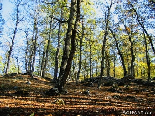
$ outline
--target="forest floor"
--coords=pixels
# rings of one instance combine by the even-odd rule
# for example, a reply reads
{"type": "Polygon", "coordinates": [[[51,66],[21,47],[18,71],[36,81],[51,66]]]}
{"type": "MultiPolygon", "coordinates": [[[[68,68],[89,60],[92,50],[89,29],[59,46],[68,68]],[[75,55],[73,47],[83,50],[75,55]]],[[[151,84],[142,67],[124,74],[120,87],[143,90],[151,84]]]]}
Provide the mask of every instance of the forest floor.
{"type": "Polygon", "coordinates": [[[124,89],[124,86],[119,86],[124,91],[117,93],[119,92],[112,92],[108,91],[111,86],[103,86],[99,89],[97,89],[97,85],[94,84],[93,87],[84,86],[82,83],[77,84],[73,82],[67,83],[66,87],[67,91],[68,91],[66,95],[50,96],[45,95],[45,91],[48,91],[52,87],[50,81],[44,79],[40,77],[31,78],[27,75],[17,75],[19,76],[5,77],[0,77],[0,116],[124,116],[128,115],[133,116],[137,115],[138,116],[155,116],[155,92],[154,87],[141,86],[134,83],[129,86],[128,89],[124,89]],[[55,102],[57,99],[65,101],[61,104],[55,102]],[[88,90],[89,88],[90,94],[84,94],[83,91],[88,90]],[[21,93],[17,93],[20,91],[21,93]]]}

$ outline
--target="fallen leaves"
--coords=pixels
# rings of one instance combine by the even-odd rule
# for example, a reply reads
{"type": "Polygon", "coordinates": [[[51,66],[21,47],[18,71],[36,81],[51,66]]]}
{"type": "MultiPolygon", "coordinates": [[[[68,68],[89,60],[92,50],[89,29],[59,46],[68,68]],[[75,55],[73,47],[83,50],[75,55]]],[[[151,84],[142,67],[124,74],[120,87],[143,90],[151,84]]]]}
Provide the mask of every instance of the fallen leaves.
{"type": "Polygon", "coordinates": [[[154,89],[150,88],[145,88],[145,86],[130,85],[130,87],[126,90],[124,86],[118,87],[123,91],[122,93],[112,92],[106,91],[112,86],[104,86],[97,90],[97,86],[93,83],[93,87],[86,87],[79,83],[79,85],[75,86],[75,83],[70,83],[66,85],[67,93],[66,95],[50,96],[45,96],[44,92],[48,90],[52,87],[48,81],[41,81],[41,79],[21,78],[16,78],[10,77],[12,78],[6,77],[8,78],[0,78],[0,113],[11,115],[16,115],[17,113],[22,116],[26,115],[43,116],[41,115],[52,116],[57,116],[62,115],[66,116],[71,115],[76,115],[74,116],[81,115],[83,116],[88,115],[95,115],[99,116],[108,115],[112,116],[128,113],[141,111],[154,113],[155,105],[154,107],[155,102],[155,98],[154,89]],[[13,93],[17,93],[23,94],[27,92],[30,94],[26,95],[17,95],[13,93]],[[31,84],[25,84],[30,80],[31,84]],[[139,90],[141,92],[135,92],[135,90],[139,90]],[[89,95],[87,95],[88,91],[89,89],[89,95]],[[83,94],[84,91],[87,94],[83,94]]]}

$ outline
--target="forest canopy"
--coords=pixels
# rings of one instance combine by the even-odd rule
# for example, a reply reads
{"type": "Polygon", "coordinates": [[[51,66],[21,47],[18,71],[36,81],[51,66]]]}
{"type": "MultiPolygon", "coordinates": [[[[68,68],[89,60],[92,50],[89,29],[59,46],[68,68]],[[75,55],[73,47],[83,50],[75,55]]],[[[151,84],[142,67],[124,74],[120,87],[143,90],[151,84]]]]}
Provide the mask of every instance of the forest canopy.
{"type": "Polygon", "coordinates": [[[74,80],[80,80],[100,76],[109,76],[121,78],[127,75],[131,75],[137,78],[141,78],[150,80],[151,78],[155,77],[155,27],[155,4],[153,0],[97,0],[99,1],[91,0],[11,0],[10,5],[10,15],[5,9],[7,3],[9,2],[3,1],[0,5],[0,25],[4,28],[0,29],[0,50],[1,48],[0,57],[0,74],[29,72],[34,75],[38,75],[44,77],[50,77],[60,81],[66,81],[67,79],[74,80]]]}

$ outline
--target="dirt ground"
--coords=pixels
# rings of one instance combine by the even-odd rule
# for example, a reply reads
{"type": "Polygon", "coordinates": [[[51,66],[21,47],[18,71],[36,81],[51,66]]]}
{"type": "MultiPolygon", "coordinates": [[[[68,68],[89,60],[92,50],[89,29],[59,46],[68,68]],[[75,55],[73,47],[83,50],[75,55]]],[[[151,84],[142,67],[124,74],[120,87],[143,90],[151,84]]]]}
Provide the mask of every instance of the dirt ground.
{"type": "Polygon", "coordinates": [[[84,84],[82,83],[77,84],[73,82],[67,83],[66,88],[68,92],[64,95],[52,96],[45,95],[45,92],[51,88],[52,86],[49,80],[43,79],[41,77],[37,77],[31,78],[27,75],[16,75],[18,76],[6,77],[0,77],[0,116],[128,116],[126,115],[133,116],[155,116],[155,91],[154,87],[138,85],[134,83],[129,86],[128,88],[123,86],[119,86],[120,92],[115,92],[107,91],[112,87],[108,86],[102,86],[99,90],[96,84],[93,85],[93,87],[84,86],[84,84]],[[56,103],[57,99],[62,101],[65,103],[56,103]],[[83,92],[89,89],[89,95],[83,92]]]}

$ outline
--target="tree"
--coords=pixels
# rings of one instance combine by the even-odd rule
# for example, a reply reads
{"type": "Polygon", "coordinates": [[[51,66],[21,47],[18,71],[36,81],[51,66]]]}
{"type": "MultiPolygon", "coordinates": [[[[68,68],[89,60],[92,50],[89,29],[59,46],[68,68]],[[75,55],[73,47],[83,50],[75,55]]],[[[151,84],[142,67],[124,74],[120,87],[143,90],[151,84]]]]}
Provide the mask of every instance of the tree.
{"type": "Polygon", "coordinates": [[[115,40],[117,51],[118,49],[118,53],[120,56],[121,60],[124,72],[124,76],[128,75],[127,74],[127,72],[124,59],[123,55],[119,47],[119,44],[116,38],[116,36],[112,29],[110,28],[108,29],[111,31],[112,35],[115,40]]]}
{"type": "Polygon", "coordinates": [[[108,13],[105,13],[105,31],[104,29],[105,32],[103,40],[102,48],[102,52],[101,55],[102,53],[101,67],[100,80],[98,84],[98,87],[100,87],[101,83],[101,79],[103,75],[104,64],[105,54],[105,48],[107,39],[108,31],[109,22],[110,12],[113,2],[112,4],[112,0],[111,1],[111,3],[109,7],[108,8],[108,13]]]}
{"type": "Polygon", "coordinates": [[[16,15],[15,13],[16,17],[15,22],[15,27],[13,33],[13,37],[11,37],[11,43],[8,53],[7,62],[6,66],[7,65],[6,67],[5,74],[8,74],[9,69],[10,59],[13,49],[15,39],[18,28],[18,25],[21,20],[20,18],[19,20],[19,7],[22,1],[23,0],[19,0],[21,1],[18,1],[15,3],[16,7],[16,15]]]}
{"type": "Polygon", "coordinates": [[[149,55],[148,50],[147,40],[144,32],[143,31],[144,37],[144,41],[145,47],[145,51],[147,64],[147,68],[148,80],[146,81],[150,82],[150,78],[151,79],[150,77],[151,75],[150,71],[151,73],[150,69],[151,71],[150,66],[150,59],[149,55]]]}
{"type": "Polygon", "coordinates": [[[125,25],[124,24],[125,28],[125,29],[129,37],[128,37],[130,44],[131,60],[131,66],[130,75],[135,76],[134,71],[134,65],[135,57],[133,47],[133,43],[132,36],[133,38],[132,26],[131,29],[129,28],[125,25]]]}
{"type": "Polygon", "coordinates": [[[80,53],[79,60],[79,68],[77,74],[77,83],[79,80],[81,70],[82,60],[82,46],[84,34],[84,20],[83,22],[84,18],[83,16],[82,18],[82,33],[80,39],[80,49],[79,47],[80,51],[79,55],[80,53]]]}
{"type": "Polygon", "coordinates": [[[60,70],[59,79],[60,79],[59,84],[59,91],[63,91],[62,90],[64,87],[66,83],[67,78],[69,74],[71,67],[71,65],[73,58],[76,48],[75,39],[76,39],[77,29],[78,23],[80,20],[80,0],[71,0],[70,16],[68,22],[68,27],[65,40],[65,46],[63,52],[62,61],[60,70]],[[75,23],[73,23],[75,14],[76,14],[75,23]],[[71,50],[69,50],[70,44],[70,40],[71,42],[71,50]],[[72,29],[72,24],[74,24],[74,26],[72,29]]]}
{"type": "Polygon", "coordinates": [[[142,19],[139,18],[142,17],[138,14],[136,9],[134,8],[133,3],[132,5],[130,1],[129,3],[131,6],[133,10],[136,14],[137,18],[137,20],[139,24],[142,28],[146,35],[147,35],[151,45],[151,47],[155,55],[155,49],[153,45],[152,37],[150,36],[145,28],[144,24],[142,19]]]}

